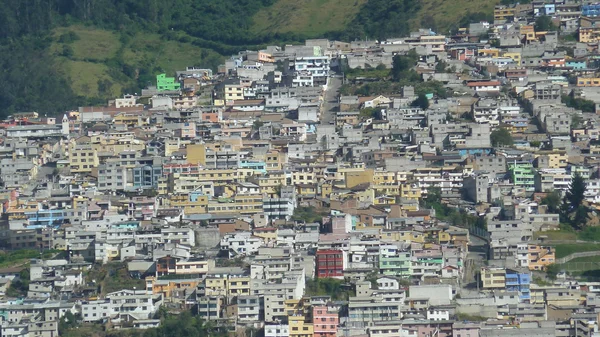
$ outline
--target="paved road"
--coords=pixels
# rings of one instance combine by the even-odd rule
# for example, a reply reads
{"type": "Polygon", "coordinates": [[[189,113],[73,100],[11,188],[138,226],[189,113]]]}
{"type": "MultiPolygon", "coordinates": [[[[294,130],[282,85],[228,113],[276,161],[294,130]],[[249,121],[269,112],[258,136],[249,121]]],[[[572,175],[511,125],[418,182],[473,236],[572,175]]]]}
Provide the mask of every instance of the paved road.
{"type": "Polygon", "coordinates": [[[324,97],[324,103],[321,110],[321,124],[335,124],[335,112],[339,111],[339,104],[338,102],[339,90],[342,84],[342,78],[335,76],[329,78],[329,84],[325,92],[324,97]]]}

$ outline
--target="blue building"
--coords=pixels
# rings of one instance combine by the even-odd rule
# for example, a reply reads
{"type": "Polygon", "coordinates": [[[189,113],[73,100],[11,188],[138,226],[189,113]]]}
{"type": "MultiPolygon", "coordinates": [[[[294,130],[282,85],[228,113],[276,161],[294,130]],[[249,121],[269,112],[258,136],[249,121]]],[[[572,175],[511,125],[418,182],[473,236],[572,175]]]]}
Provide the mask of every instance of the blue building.
{"type": "Polygon", "coordinates": [[[492,150],[492,148],[483,147],[481,148],[461,148],[457,149],[457,151],[460,156],[471,155],[479,156],[482,155],[487,155],[491,154],[492,150]]]}
{"type": "Polygon", "coordinates": [[[152,189],[158,187],[158,181],[162,175],[162,165],[141,165],[143,166],[138,166],[133,169],[133,188],[152,189]]]}
{"type": "Polygon", "coordinates": [[[583,5],[581,8],[582,12],[582,16],[586,16],[591,17],[600,15],[600,4],[589,4],[587,5],[583,5]]]}
{"type": "Polygon", "coordinates": [[[587,69],[587,65],[586,60],[582,60],[572,59],[566,61],[566,66],[567,68],[571,68],[575,70],[580,70],[587,69]]]}
{"type": "Polygon", "coordinates": [[[140,221],[124,221],[126,222],[121,222],[113,224],[110,227],[114,229],[129,229],[134,230],[138,228],[139,228],[140,221]]]}
{"type": "Polygon", "coordinates": [[[544,4],[544,13],[542,14],[549,16],[553,15],[556,13],[556,9],[555,4],[544,4]]]}
{"type": "Polygon", "coordinates": [[[62,209],[44,209],[34,212],[26,212],[25,215],[27,217],[28,223],[27,228],[41,228],[52,227],[56,228],[64,224],[67,217],[67,212],[62,209]]]}
{"type": "Polygon", "coordinates": [[[505,283],[507,291],[516,291],[519,295],[519,301],[525,303],[529,303],[531,296],[530,291],[531,275],[529,271],[521,271],[510,269],[506,269],[505,283]]]}
{"type": "Polygon", "coordinates": [[[239,164],[239,168],[246,169],[251,169],[259,172],[265,174],[267,173],[266,167],[266,163],[261,161],[249,160],[241,160],[239,164]]]}

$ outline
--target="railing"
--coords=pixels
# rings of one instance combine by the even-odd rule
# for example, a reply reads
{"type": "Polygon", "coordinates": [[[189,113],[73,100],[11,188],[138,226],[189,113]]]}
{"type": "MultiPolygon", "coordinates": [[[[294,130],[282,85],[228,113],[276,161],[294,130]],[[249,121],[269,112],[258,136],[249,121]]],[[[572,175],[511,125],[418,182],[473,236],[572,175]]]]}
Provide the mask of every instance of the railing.
{"type": "Polygon", "coordinates": [[[556,263],[559,264],[563,264],[577,258],[587,257],[600,256],[600,251],[591,251],[589,252],[581,252],[573,253],[569,255],[562,258],[556,259],[556,263]]]}

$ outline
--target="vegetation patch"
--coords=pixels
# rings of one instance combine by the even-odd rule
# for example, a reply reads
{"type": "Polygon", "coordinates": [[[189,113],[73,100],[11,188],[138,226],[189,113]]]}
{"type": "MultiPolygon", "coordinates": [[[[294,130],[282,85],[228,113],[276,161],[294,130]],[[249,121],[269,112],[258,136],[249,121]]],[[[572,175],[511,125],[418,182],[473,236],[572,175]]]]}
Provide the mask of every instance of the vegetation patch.
{"type": "Polygon", "coordinates": [[[320,36],[332,31],[341,31],[351,22],[366,1],[367,0],[279,0],[272,5],[261,9],[253,18],[253,25],[251,30],[257,34],[264,33],[279,33],[283,32],[287,33],[291,32],[303,34],[309,36],[320,36]]]}
{"type": "Polygon", "coordinates": [[[583,252],[596,251],[600,250],[600,244],[594,244],[582,243],[580,244],[576,243],[571,244],[559,244],[553,245],[556,249],[556,258],[562,258],[577,252],[583,252]]]}

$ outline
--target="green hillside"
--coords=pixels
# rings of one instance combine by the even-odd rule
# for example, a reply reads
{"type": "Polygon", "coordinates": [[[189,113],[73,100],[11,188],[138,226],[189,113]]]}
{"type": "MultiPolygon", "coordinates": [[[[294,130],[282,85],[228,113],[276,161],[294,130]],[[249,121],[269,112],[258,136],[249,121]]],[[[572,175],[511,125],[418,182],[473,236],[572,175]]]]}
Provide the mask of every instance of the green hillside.
{"type": "Polygon", "coordinates": [[[345,30],[346,26],[350,24],[366,0],[278,0],[274,5],[261,9],[253,18],[253,25],[251,30],[255,33],[259,34],[264,33],[290,33],[288,32],[300,33],[309,36],[321,36],[329,32],[345,30]]]}
{"type": "Polygon", "coordinates": [[[501,0],[454,0],[450,1],[436,0],[422,0],[422,8],[411,21],[411,25],[414,27],[422,26],[435,29],[441,34],[445,34],[449,29],[458,28],[459,23],[464,25],[468,21],[478,21],[477,15],[481,18],[484,16],[476,14],[484,14],[488,20],[493,20],[493,14],[494,6],[499,4],[501,0]],[[470,16],[474,20],[467,20],[470,16]]]}
{"type": "MultiPolygon", "coordinates": [[[[454,28],[471,14],[480,13],[487,15],[491,18],[494,6],[500,3],[500,0],[455,0],[451,1],[437,0],[422,0],[417,4],[411,4],[412,0],[391,0],[380,4],[375,0],[279,0],[272,5],[263,8],[254,15],[251,31],[258,34],[265,33],[294,33],[310,37],[318,37],[333,32],[353,31],[353,26],[361,26],[365,24],[364,16],[376,22],[379,17],[381,26],[393,26],[392,19],[388,12],[395,12],[404,6],[417,9],[415,11],[407,10],[408,29],[416,29],[420,27],[433,28],[442,33],[454,28]],[[373,8],[364,5],[370,1],[373,8]],[[361,18],[357,20],[357,15],[362,12],[361,18]],[[376,6],[384,10],[374,10],[376,6]]],[[[365,35],[355,37],[373,36],[377,35],[377,30],[367,27],[361,32],[365,35]]],[[[399,30],[397,37],[406,33],[406,31],[399,30]]],[[[394,35],[393,34],[385,34],[387,38],[394,35]]]]}
{"type": "Polygon", "coordinates": [[[108,98],[121,95],[125,91],[138,91],[138,84],[143,86],[145,82],[153,82],[153,73],[164,72],[171,73],[183,69],[187,66],[201,66],[216,67],[222,60],[222,56],[207,48],[201,48],[188,43],[163,39],[160,34],[148,33],[137,33],[130,37],[122,38],[118,32],[78,25],[53,29],[53,41],[50,47],[50,51],[56,58],[56,68],[70,80],[71,87],[77,96],[108,98]],[[140,73],[146,69],[154,70],[146,74],[146,78],[140,78],[140,73]],[[67,37],[74,37],[73,42],[67,37]]]}
{"type": "Polygon", "coordinates": [[[298,43],[307,38],[325,37],[330,39],[351,40],[366,38],[379,39],[406,35],[422,25],[444,33],[450,28],[491,16],[493,6],[500,0],[207,0],[86,0],[82,1],[64,0],[0,0],[0,102],[0,116],[19,111],[34,111],[53,114],[85,104],[100,104],[125,92],[137,92],[152,82],[156,73],[169,72],[192,65],[215,68],[227,56],[246,49],[256,49],[268,44],[298,43]]]}

